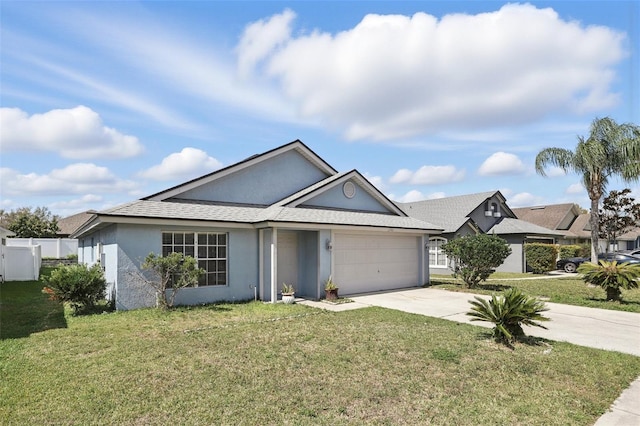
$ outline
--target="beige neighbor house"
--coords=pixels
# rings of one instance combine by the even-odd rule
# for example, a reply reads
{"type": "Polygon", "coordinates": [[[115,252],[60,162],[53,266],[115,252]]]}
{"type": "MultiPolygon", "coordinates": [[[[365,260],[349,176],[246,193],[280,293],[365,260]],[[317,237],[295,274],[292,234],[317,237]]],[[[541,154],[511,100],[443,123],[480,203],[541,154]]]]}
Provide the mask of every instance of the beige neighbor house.
{"type": "MultiPolygon", "coordinates": [[[[566,203],[564,204],[543,205],[528,207],[514,208],[513,211],[519,219],[525,221],[557,231],[562,233],[562,237],[557,240],[558,244],[566,245],[575,244],[590,244],[591,240],[591,227],[589,221],[590,217],[590,213],[584,213],[580,207],[572,203],[566,203]]],[[[608,251],[630,250],[640,247],[640,228],[635,229],[619,236],[611,246],[608,251]]],[[[607,240],[601,239],[598,245],[598,252],[603,252],[607,251],[607,240]]]]}
{"type": "Polygon", "coordinates": [[[429,270],[435,274],[448,274],[452,272],[450,261],[442,250],[442,245],[453,238],[480,233],[495,234],[506,240],[513,252],[497,270],[504,272],[526,272],[527,268],[524,244],[534,242],[555,243],[556,238],[562,237],[564,233],[518,219],[512,209],[507,205],[506,200],[500,191],[487,192],[398,204],[409,216],[435,225],[443,230],[442,235],[432,235],[429,239],[429,270]]]}

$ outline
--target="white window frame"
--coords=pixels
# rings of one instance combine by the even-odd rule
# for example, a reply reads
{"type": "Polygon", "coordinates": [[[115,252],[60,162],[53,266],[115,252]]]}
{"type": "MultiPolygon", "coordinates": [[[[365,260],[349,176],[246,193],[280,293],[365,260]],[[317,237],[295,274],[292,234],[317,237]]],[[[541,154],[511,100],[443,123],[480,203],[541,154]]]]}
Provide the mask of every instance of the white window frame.
{"type": "Polygon", "coordinates": [[[428,243],[429,265],[430,268],[448,268],[448,258],[441,248],[442,244],[446,243],[447,239],[440,237],[430,237],[428,243]],[[432,256],[433,254],[436,260],[435,263],[432,263],[432,256]],[[435,242],[439,243],[434,246],[431,244],[435,242]],[[438,262],[438,259],[441,259],[441,262],[438,262]]]}
{"type": "Polygon", "coordinates": [[[200,279],[196,287],[217,287],[228,286],[229,281],[228,270],[229,261],[228,260],[229,236],[227,232],[213,231],[193,231],[171,230],[171,231],[161,231],[162,254],[163,256],[169,253],[165,248],[170,246],[172,248],[171,252],[180,252],[195,258],[198,266],[207,272],[200,279]],[[224,263],[224,271],[218,269],[218,265],[213,271],[208,269],[208,265],[213,261],[217,266],[220,262],[224,263]],[[215,236],[216,242],[213,244],[208,243],[201,244],[199,236],[209,240],[211,236],[215,236]],[[171,234],[172,238],[172,244],[165,244],[164,238],[165,234],[171,234]],[[193,243],[187,243],[184,238],[186,234],[193,234],[193,243]],[[183,234],[182,243],[177,243],[175,238],[176,234],[183,234]],[[219,236],[224,236],[224,244],[219,243],[219,236]],[[212,257],[208,250],[212,249],[215,253],[212,257]],[[182,244],[183,250],[174,250],[182,244]],[[225,248],[221,252],[220,248],[225,248]]]}

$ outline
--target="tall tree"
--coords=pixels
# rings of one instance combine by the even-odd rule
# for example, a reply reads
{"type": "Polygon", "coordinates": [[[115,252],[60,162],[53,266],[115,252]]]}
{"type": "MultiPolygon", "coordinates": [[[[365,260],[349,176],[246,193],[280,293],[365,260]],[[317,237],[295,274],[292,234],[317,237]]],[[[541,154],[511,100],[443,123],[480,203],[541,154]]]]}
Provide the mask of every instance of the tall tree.
{"type": "Polygon", "coordinates": [[[635,198],[629,196],[631,190],[627,188],[621,191],[611,190],[607,196],[603,200],[602,207],[599,212],[599,229],[600,237],[607,239],[608,243],[607,250],[617,239],[621,235],[637,227],[640,227],[640,204],[635,202],[635,198]]]}
{"type": "Polygon", "coordinates": [[[59,230],[58,223],[59,216],[54,215],[45,207],[37,207],[33,211],[31,207],[23,207],[9,212],[0,209],[0,215],[2,226],[14,232],[18,238],[55,238],[59,230]]]}
{"type": "Polygon", "coordinates": [[[549,165],[557,166],[566,172],[576,173],[582,175],[583,184],[586,189],[591,202],[590,211],[591,241],[591,261],[597,263],[597,254],[599,219],[599,203],[603,196],[610,178],[616,176],[628,183],[637,181],[640,177],[640,127],[630,123],[620,124],[608,117],[595,119],[591,124],[589,138],[578,136],[578,143],[574,151],[563,148],[546,148],[539,152],[535,161],[536,172],[545,177],[545,167],[549,165]]]}

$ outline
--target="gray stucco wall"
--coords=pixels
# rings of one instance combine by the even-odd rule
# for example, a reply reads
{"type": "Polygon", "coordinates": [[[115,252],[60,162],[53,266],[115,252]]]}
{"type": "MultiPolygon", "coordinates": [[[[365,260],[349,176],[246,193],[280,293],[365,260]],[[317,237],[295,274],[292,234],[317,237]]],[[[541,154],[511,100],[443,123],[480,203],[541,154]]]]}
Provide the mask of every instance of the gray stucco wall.
{"type": "Polygon", "coordinates": [[[303,206],[322,207],[376,212],[389,213],[388,208],[384,206],[377,200],[363,189],[355,182],[351,181],[356,187],[356,194],[351,198],[347,198],[343,191],[343,184],[338,185],[309,200],[303,204],[303,206]]]}
{"type": "Polygon", "coordinates": [[[503,272],[518,272],[516,273],[526,272],[525,269],[524,254],[523,249],[524,237],[520,235],[501,235],[500,237],[506,240],[512,250],[512,252],[502,265],[496,269],[496,271],[503,272]]]}
{"type": "MultiPolygon", "coordinates": [[[[258,259],[257,232],[252,229],[220,229],[204,228],[144,226],[138,225],[118,224],[117,229],[117,259],[115,263],[117,280],[116,292],[117,292],[116,309],[124,310],[155,306],[155,296],[152,290],[139,279],[141,272],[140,266],[149,252],[161,253],[161,232],[166,231],[207,232],[228,232],[228,237],[228,284],[224,286],[207,286],[183,289],[178,292],[175,302],[180,305],[190,305],[223,301],[236,301],[254,299],[254,288],[258,283],[258,259]]],[[[107,267],[112,272],[111,263],[107,260],[107,267]]]]}
{"type": "Polygon", "coordinates": [[[309,161],[295,151],[288,151],[278,156],[241,170],[227,176],[219,178],[212,184],[205,185],[180,194],[180,198],[187,199],[270,205],[304,188],[324,179],[328,176],[309,161]]]}

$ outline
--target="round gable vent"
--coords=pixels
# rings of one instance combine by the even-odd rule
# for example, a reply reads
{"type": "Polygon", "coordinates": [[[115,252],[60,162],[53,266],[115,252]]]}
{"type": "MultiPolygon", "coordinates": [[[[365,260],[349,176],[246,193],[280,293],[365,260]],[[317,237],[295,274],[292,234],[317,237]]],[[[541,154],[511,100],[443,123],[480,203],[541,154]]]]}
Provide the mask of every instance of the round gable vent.
{"type": "Polygon", "coordinates": [[[354,197],[356,193],[356,187],[354,183],[350,181],[344,183],[343,188],[343,192],[346,197],[350,199],[354,197]]]}

